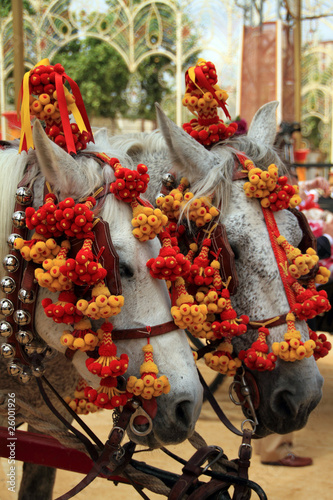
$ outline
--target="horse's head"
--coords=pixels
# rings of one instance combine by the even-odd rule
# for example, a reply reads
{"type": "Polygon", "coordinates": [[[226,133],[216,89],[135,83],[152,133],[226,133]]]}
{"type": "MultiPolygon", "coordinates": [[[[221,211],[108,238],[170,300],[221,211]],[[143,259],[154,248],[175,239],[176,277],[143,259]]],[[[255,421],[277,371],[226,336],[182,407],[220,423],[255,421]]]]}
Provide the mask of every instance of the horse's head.
{"type": "MultiPolygon", "coordinates": [[[[124,305],[120,314],[112,319],[114,330],[123,331],[126,339],[126,330],[133,329],[147,331],[146,327],[151,327],[171,322],[170,301],[165,283],[152,279],[146,266],[147,259],[157,256],[160,246],[158,238],[141,243],[132,235],[131,220],[133,216],[130,207],[108,192],[103,200],[103,204],[98,216],[108,223],[113,244],[119,259],[119,267],[124,305]]],[[[143,407],[153,421],[153,430],[146,436],[135,435],[129,430],[130,437],[135,441],[154,447],[182,441],[191,435],[200,411],[202,399],[202,391],[197,374],[191,350],[186,339],[185,333],[174,326],[168,328],[168,332],[150,339],[150,343],[153,347],[154,363],[158,366],[159,375],[168,376],[171,388],[170,392],[153,399],[158,405],[143,400],[143,407]]],[[[33,130],[35,150],[29,152],[29,163],[34,165],[33,177],[34,207],[37,208],[43,204],[44,177],[59,201],[71,196],[75,201],[93,194],[97,189],[106,185],[115,180],[114,172],[110,166],[106,164],[102,168],[100,162],[96,161],[92,155],[78,155],[74,157],[68,154],[49,140],[38,121],[33,130]]],[[[40,288],[35,318],[36,331],[48,345],[65,354],[66,348],[59,342],[64,330],[64,325],[57,323],[46,317],[41,304],[43,298],[51,298],[54,302],[54,295],[45,288],[40,288]]],[[[140,367],[145,359],[142,349],[148,343],[146,338],[115,341],[118,356],[125,352],[129,358],[128,370],[124,376],[140,376],[140,367]]],[[[86,368],[86,353],[78,350],[73,357],[73,362],[80,375],[93,387],[98,388],[101,379],[86,368]]],[[[133,168],[130,160],[117,155],[117,151],[111,151],[104,133],[96,137],[96,145],[89,150],[104,152],[118,158],[125,167],[133,168]]],[[[142,433],[147,429],[147,419],[142,418],[134,421],[136,430],[142,433]]],[[[96,329],[102,322],[92,322],[96,329]]]]}
{"type": "MultiPolygon", "coordinates": [[[[221,207],[221,221],[225,226],[229,242],[235,254],[235,264],[239,282],[237,293],[232,298],[232,304],[238,315],[247,314],[251,321],[261,321],[283,315],[290,309],[271,245],[259,200],[246,198],[243,188],[244,180],[232,181],[236,161],[235,152],[242,152],[251,159],[256,166],[265,170],[271,163],[275,163],[283,176],[283,165],[272,147],[276,133],[275,112],[277,103],[270,103],[259,110],[252,122],[248,135],[228,140],[208,150],[169,120],[159,108],[157,108],[160,129],[165,139],[173,165],[173,169],[189,179],[192,191],[197,197],[214,194],[214,205],[221,207]]],[[[278,359],[276,368],[269,372],[253,372],[260,395],[260,402],[257,412],[259,423],[256,435],[261,436],[275,432],[283,434],[300,428],[304,426],[310,413],[317,405],[321,398],[322,379],[313,356],[300,361],[288,362],[278,359]]],[[[276,221],[280,231],[292,245],[297,246],[301,240],[302,234],[295,216],[287,210],[282,210],[276,214],[276,221]]],[[[247,333],[234,340],[234,348],[238,351],[248,348],[257,337],[258,333],[249,327],[247,333]]],[[[281,341],[287,329],[285,324],[270,328],[269,345],[274,341],[281,341]]],[[[310,337],[305,321],[298,321],[296,325],[301,334],[303,341],[310,337]]]]}

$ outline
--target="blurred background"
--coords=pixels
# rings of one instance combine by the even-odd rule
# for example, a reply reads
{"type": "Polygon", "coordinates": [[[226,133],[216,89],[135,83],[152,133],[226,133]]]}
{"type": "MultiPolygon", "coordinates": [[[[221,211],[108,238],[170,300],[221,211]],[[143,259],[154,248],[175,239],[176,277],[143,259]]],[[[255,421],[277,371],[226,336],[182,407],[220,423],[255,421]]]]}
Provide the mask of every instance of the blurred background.
{"type": "Polygon", "coordinates": [[[228,107],[233,120],[242,118],[248,125],[258,107],[271,100],[278,100],[280,104],[277,117],[280,130],[278,141],[287,159],[298,167],[298,175],[301,180],[322,175],[328,179],[333,177],[333,136],[332,119],[333,97],[333,18],[331,0],[179,0],[95,0],[91,3],[86,0],[1,0],[0,5],[0,132],[3,139],[18,137],[20,124],[16,114],[16,100],[24,73],[44,58],[49,58],[51,64],[61,62],[67,73],[79,84],[92,126],[108,126],[112,133],[150,131],[156,127],[154,103],[159,102],[170,117],[180,125],[190,118],[181,102],[185,87],[184,76],[186,69],[200,57],[214,62],[218,71],[220,87],[229,92],[228,107]]]}

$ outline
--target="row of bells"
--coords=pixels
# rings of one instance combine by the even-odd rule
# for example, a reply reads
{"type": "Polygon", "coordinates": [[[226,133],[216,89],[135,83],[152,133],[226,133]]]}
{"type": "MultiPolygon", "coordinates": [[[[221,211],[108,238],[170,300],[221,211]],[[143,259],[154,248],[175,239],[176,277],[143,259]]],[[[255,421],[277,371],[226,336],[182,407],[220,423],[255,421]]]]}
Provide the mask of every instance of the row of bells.
{"type": "MultiPolygon", "coordinates": [[[[46,345],[35,341],[32,332],[26,329],[31,322],[31,316],[29,312],[22,309],[15,310],[14,303],[7,297],[0,300],[0,313],[5,319],[0,319],[0,333],[1,337],[6,339],[12,336],[13,332],[13,327],[11,323],[6,320],[11,315],[13,319],[19,330],[15,333],[16,340],[22,347],[27,356],[32,356],[41,355],[46,358],[53,356],[53,350],[46,345]]],[[[30,380],[32,375],[38,377],[43,375],[45,371],[45,367],[40,363],[27,367],[15,360],[16,352],[15,346],[9,343],[1,342],[0,338],[0,354],[4,359],[8,361],[8,373],[13,376],[17,377],[21,382],[26,383],[30,380]]],[[[32,192],[29,188],[21,187],[16,190],[16,199],[22,206],[31,205],[33,197],[32,192]]],[[[4,257],[3,264],[4,269],[9,273],[14,273],[19,269],[20,263],[19,259],[13,254],[9,254],[4,257]]],[[[17,284],[11,276],[6,276],[1,279],[0,285],[1,289],[5,294],[10,296],[16,289],[17,284]]],[[[22,304],[29,304],[34,302],[36,298],[34,291],[21,288],[18,292],[18,297],[22,304]]],[[[24,228],[26,219],[24,211],[15,211],[12,217],[13,226],[16,228],[24,228]]],[[[21,235],[13,233],[8,236],[7,242],[10,250],[14,250],[14,241],[21,235]]]]}

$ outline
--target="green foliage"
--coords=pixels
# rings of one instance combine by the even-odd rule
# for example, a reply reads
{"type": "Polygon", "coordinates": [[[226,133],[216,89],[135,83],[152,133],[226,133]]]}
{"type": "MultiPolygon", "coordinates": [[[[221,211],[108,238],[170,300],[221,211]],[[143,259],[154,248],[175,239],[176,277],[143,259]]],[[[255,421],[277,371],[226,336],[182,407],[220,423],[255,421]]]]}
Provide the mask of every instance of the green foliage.
{"type": "MultiPolygon", "coordinates": [[[[12,9],[12,5],[11,0],[0,0],[0,19],[8,16],[12,9]]],[[[29,13],[30,14],[34,14],[35,12],[30,3],[28,0],[23,0],[23,9],[29,13]]]]}
{"type": "Polygon", "coordinates": [[[97,39],[92,38],[88,38],[83,40],[78,39],[71,42],[57,53],[56,57],[51,62],[52,64],[61,63],[64,67],[67,74],[78,84],[84,100],[88,115],[99,116],[114,118],[117,113],[124,114],[127,110],[127,106],[124,100],[120,97],[122,92],[126,89],[129,76],[126,65],[120,55],[109,45],[97,39]]]}
{"type": "Polygon", "coordinates": [[[166,64],[171,64],[166,56],[151,56],[145,59],[139,67],[136,75],[141,85],[141,103],[136,107],[132,108],[130,104],[126,102],[124,94],[130,79],[130,73],[123,59],[114,48],[98,39],[92,38],[78,39],[69,43],[65,48],[61,49],[51,63],[61,63],[70,77],[74,79],[79,86],[89,116],[100,116],[114,118],[119,114],[125,117],[135,117],[154,120],[156,116],[154,102],[161,102],[164,96],[171,93],[172,82],[165,88],[161,86],[159,79],[159,73],[166,64]]]}

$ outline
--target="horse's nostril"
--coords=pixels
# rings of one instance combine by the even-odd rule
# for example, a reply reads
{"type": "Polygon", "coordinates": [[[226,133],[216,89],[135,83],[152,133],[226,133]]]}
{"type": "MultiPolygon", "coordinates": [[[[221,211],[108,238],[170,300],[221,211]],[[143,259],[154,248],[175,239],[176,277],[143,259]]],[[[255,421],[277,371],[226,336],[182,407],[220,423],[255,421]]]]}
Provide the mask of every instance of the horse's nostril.
{"type": "Polygon", "coordinates": [[[275,395],[272,405],[273,408],[278,415],[286,419],[291,418],[295,418],[297,414],[298,410],[297,406],[293,400],[293,393],[286,391],[281,391],[275,395]]]}
{"type": "Polygon", "coordinates": [[[175,412],[176,416],[176,421],[178,425],[180,424],[184,425],[184,427],[188,428],[190,424],[192,417],[192,405],[190,401],[189,401],[184,400],[177,404],[175,412]]]}

